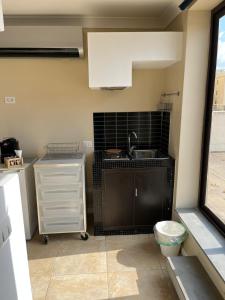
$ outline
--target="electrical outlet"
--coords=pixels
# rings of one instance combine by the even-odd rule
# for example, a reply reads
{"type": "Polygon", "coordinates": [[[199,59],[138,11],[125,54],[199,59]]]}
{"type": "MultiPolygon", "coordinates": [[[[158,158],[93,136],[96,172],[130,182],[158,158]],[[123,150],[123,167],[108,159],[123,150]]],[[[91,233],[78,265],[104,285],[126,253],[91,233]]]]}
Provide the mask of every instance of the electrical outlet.
{"type": "Polygon", "coordinates": [[[4,102],[6,103],[4,104],[15,104],[16,102],[16,97],[12,96],[5,96],[4,102]]]}
{"type": "Polygon", "coordinates": [[[92,148],[93,147],[92,142],[93,141],[88,141],[90,140],[86,141],[83,141],[83,146],[86,148],[92,148]]]}

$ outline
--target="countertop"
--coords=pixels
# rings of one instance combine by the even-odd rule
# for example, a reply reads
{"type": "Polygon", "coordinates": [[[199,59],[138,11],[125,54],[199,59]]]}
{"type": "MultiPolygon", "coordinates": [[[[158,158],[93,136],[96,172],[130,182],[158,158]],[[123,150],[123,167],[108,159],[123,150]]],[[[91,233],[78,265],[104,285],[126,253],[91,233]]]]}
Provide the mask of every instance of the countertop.
{"type": "Polygon", "coordinates": [[[84,164],[85,162],[85,157],[86,157],[84,153],[82,153],[76,152],[78,153],[70,154],[72,153],[58,154],[46,154],[35,163],[34,167],[51,167],[52,165],[61,167],[65,165],[66,166],[73,166],[76,164],[84,164]]]}
{"type": "Polygon", "coordinates": [[[167,155],[163,155],[160,151],[160,156],[156,158],[140,159],[133,159],[129,160],[125,159],[111,159],[105,160],[104,157],[104,151],[100,150],[101,151],[94,151],[94,164],[99,163],[104,164],[105,166],[114,164],[116,165],[118,164],[119,165],[122,163],[132,167],[132,166],[135,167],[138,165],[141,167],[150,164],[160,162],[160,163],[165,162],[166,165],[168,161],[174,161],[174,160],[171,156],[167,155]]]}
{"type": "Polygon", "coordinates": [[[101,179],[102,181],[102,169],[113,169],[130,168],[139,169],[155,167],[165,167],[169,169],[167,170],[170,170],[172,181],[173,180],[173,176],[175,160],[171,157],[169,157],[171,156],[148,159],[144,159],[122,160],[104,160],[103,153],[103,151],[95,151],[94,153],[93,168],[93,182],[94,188],[101,188],[102,184],[101,179]]]}

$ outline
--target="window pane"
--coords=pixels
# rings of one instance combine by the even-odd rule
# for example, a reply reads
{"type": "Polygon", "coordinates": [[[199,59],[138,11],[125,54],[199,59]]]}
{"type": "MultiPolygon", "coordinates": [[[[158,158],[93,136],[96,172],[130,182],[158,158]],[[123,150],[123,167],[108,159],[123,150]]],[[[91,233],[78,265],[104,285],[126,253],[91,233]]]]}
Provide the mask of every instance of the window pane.
{"type": "Polygon", "coordinates": [[[216,76],[215,80],[213,104],[212,119],[211,129],[210,144],[209,158],[208,165],[207,184],[206,199],[205,204],[221,221],[225,223],[225,16],[221,18],[220,17],[219,26],[218,47],[217,58],[216,76]]]}

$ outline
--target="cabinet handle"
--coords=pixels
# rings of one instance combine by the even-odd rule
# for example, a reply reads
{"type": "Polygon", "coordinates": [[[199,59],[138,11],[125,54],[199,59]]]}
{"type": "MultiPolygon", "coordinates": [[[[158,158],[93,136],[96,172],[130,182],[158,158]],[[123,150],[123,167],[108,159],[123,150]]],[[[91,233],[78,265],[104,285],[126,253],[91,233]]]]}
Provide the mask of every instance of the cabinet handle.
{"type": "Polygon", "coordinates": [[[139,189],[135,188],[135,197],[138,197],[138,190],[139,189]]]}

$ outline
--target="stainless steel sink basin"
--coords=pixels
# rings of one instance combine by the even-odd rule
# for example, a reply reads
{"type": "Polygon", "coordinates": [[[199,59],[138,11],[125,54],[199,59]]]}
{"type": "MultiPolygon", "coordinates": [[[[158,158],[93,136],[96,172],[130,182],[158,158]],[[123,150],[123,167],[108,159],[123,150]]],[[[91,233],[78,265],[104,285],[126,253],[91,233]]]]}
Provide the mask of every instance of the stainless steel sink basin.
{"type": "Polygon", "coordinates": [[[157,158],[158,156],[158,150],[156,149],[148,149],[146,150],[133,150],[132,155],[133,159],[148,159],[157,158]]]}

